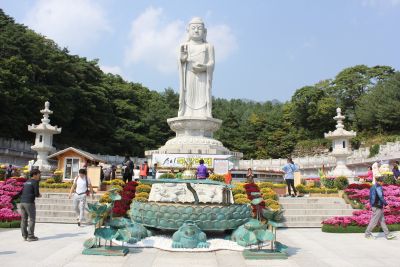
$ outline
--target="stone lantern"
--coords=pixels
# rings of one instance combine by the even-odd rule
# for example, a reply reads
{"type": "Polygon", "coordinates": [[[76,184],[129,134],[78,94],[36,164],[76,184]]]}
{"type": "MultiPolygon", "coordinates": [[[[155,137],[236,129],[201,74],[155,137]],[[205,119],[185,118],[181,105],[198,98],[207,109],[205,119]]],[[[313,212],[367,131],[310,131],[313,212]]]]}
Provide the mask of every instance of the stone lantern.
{"type": "Polygon", "coordinates": [[[43,115],[40,125],[28,125],[28,131],[32,132],[36,134],[35,142],[31,149],[37,152],[37,158],[35,162],[31,161],[29,166],[34,166],[39,168],[39,170],[44,171],[50,171],[51,167],[47,159],[49,153],[55,151],[55,149],[52,145],[53,141],[53,134],[61,134],[61,128],[56,126],[52,126],[50,123],[49,115],[54,112],[49,109],[50,103],[46,100],[44,109],[40,111],[43,115]]]}
{"type": "Polygon", "coordinates": [[[336,166],[331,174],[334,176],[345,176],[349,177],[353,175],[353,173],[346,165],[347,158],[352,154],[350,139],[356,136],[356,132],[352,131],[348,131],[344,129],[343,121],[346,117],[341,114],[341,109],[337,107],[337,114],[334,118],[337,122],[336,126],[336,130],[332,132],[332,131],[324,134],[326,139],[332,140],[332,151],[330,155],[336,158],[336,166]]]}

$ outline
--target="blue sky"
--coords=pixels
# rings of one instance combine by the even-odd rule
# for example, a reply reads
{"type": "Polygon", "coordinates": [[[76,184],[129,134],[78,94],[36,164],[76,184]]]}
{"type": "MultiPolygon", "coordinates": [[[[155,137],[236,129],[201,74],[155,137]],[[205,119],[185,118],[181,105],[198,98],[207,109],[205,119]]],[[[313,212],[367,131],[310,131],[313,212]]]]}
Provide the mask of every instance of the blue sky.
{"type": "Polygon", "coordinates": [[[161,91],[168,87],[178,90],[177,53],[178,45],[185,35],[185,26],[192,16],[202,16],[208,29],[208,41],[214,44],[216,52],[216,66],[214,74],[213,95],[217,97],[229,98],[243,98],[261,101],[276,99],[283,101],[290,99],[294,91],[306,85],[311,85],[323,79],[332,78],[343,68],[359,64],[373,65],[389,65],[400,71],[400,0],[335,0],[317,1],[309,0],[275,1],[259,0],[239,1],[219,0],[185,1],[73,0],[0,0],[0,7],[19,22],[53,39],[63,47],[67,47],[74,54],[92,59],[99,58],[99,64],[103,70],[119,74],[129,81],[138,82],[151,89],[161,91]]]}

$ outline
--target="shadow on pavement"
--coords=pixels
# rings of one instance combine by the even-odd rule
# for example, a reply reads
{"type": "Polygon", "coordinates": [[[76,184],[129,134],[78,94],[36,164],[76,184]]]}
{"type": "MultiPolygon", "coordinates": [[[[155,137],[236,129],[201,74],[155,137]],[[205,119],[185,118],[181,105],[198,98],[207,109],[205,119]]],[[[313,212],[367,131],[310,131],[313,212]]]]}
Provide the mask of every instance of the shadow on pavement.
{"type": "Polygon", "coordinates": [[[39,240],[48,240],[57,239],[66,238],[75,237],[81,235],[86,235],[86,233],[66,233],[64,234],[57,234],[53,236],[47,236],[39,238],[39,240]]]}
{"type": "Polygon", "coordinates": [[[3,255],[14,254],[17,252],[15,251],[0,251],[0,255],[3,255]]]}

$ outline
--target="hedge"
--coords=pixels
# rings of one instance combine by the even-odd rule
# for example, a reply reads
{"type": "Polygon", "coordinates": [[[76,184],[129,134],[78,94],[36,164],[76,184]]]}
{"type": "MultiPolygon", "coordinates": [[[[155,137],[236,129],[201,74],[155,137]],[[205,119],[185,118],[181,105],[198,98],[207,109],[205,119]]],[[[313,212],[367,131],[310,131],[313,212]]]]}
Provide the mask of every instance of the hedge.
{"type": "MultiPolygon", "coordinates": [[[[349,225],[346,227],[340,226],[328,225],[324,224],[322,227],[322,232],[333,233],[364,233],[366,230],[367,226],[359,226],[349,225]]],[[[392,231],[400,231],[400,224],[394,224],[390,225],[387,225],[389,230],[392,231]]],[[[373,232],[382,232],[381,228],[379,226],[374,228],[373,232]]]]}
{"type": "Polygon", "coordinates": [[[8,221],[1,222],[0,220],[0,228],[20,228],[20,225],[21,221],[17,220],[19,221],[15,221],[7,222],[8,221]]]}

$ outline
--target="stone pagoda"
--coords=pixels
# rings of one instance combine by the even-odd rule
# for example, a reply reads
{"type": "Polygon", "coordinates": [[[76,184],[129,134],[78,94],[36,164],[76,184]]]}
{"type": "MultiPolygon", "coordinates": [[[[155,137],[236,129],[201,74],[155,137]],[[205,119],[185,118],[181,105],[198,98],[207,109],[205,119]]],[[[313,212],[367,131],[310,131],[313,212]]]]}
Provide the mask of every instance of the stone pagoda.
{"type": "Polygon", "coordinates": [[[28,125],[28,131],[32,132],[36,134],[35,142],[31,149],[37,152],[37,157],[36,161],[31,161],[30,164],[31,168],[33,166],[38,167],[42,171],[50,171],[51,167],[47,159],[50,152],[56,151],[52,145],[53,141],[53,134],[60,134],[62,129],[56,126],[52,126],[50,123],[49,115],[54,112],[49,109],[50,103],[46,100],[44,109],[40,111],[43,115],[40,125],[28,125]]]}
{"type": "Polygon", "coordinates": [[[344,176],[349,177],[353,175],[353,173],[346,165],[347,157],[349,157],[352,153],[351,147],[350,140],[356,136],[356,132],[352,131],[348,131],[344,129],[343,121],[346,117],[341,114],[341,108],[336,108],[337,114],[334,118],[337,122],[336,126],[336,130],[332,132],[332,131],[324,134],[326,139],[332,140],[332,151],[330,155],[336,158],[336,168],[332,171],[331,175],[336,176],[344,176]]]}

